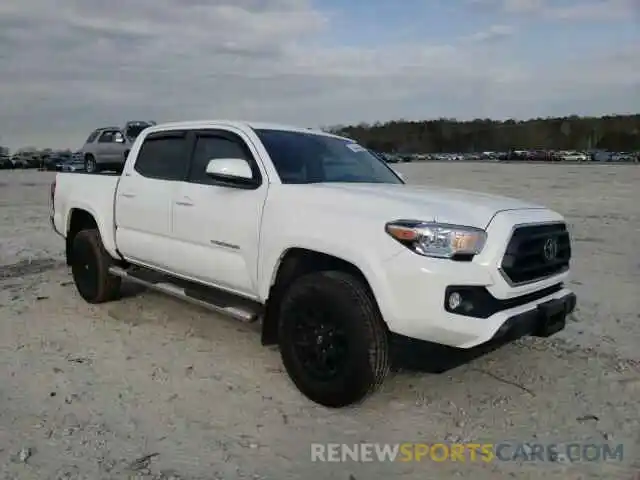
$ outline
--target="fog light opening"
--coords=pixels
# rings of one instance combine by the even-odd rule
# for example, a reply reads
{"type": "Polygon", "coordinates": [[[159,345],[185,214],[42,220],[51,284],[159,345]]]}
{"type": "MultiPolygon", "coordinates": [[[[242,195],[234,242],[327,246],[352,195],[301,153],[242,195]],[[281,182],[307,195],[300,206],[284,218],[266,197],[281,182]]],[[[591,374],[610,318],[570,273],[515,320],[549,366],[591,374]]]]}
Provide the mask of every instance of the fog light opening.
{"type": "Polygon", "coordinates": [[[446,301],[447,307],[449,311],[456,313],[463,313],[461,312],[469,313],[474,309],[474,305],[470,297],[458,291],[453,291],[447,296],[446,301]]]}
{"type": "Polygon", "coordinates": [[[448,300],[448,305],[450,309],[455,311],[456,310],[462,305],[463,300],[461,294],[458,292],[453,292],[449,295],[448,300]]]}

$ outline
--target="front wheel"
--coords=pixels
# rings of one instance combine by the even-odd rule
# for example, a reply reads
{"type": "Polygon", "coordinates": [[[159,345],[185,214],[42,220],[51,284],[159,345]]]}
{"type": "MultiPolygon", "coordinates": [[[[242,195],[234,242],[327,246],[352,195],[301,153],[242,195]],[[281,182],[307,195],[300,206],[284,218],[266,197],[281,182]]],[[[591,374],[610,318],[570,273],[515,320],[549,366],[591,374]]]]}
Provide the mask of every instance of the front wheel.
{"type": "Polygon", "coordinates": [[[90,155],[85,158],[85,171],[88,173],[98,173],[99,171],[99,167],[94,157],[90,155]]]}
{"type": "Polygon", "coordinates": [[[113,300],[118,297],[120,292],[121,278],[110,274],[109,267],[113,265],[113,260],[104,248],[97,228],[78,232],[73,240],[70,260],[73,279],[80,296],[89,303],[97,304],[113,300]]]}
{"type": "Polygon", "coordinates": [[[389,357],[388,332],[374,299],[364,282],[352,275],[338,271],[322,271],[308,274],[296,280],[283,295],[279,315],[279,339],[281,355],[285,368],[297,388],[312,401],[327,407],[338,408],[360,402],[381,385],[389,370],[389,357]]]}

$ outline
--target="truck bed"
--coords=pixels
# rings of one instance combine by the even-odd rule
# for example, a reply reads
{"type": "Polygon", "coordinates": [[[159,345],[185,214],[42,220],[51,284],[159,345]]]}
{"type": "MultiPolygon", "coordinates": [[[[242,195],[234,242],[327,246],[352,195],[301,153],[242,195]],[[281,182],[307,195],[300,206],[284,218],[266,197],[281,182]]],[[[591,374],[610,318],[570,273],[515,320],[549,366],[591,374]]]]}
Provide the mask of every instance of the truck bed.
{"type": "Polygon", "coordinates": [[[111,175],[81,174],[73,172],[61,172],[56,174],[56,193],[54,203],[53,223],[57,232],[64,236],[69,227],[69,217],[74,209],[82,209],[93,214],[95,219],[99,222],[98,226],[105,246],[110,253],[115,254],[114,227],[114,201],[120,174],[111,175]]]}

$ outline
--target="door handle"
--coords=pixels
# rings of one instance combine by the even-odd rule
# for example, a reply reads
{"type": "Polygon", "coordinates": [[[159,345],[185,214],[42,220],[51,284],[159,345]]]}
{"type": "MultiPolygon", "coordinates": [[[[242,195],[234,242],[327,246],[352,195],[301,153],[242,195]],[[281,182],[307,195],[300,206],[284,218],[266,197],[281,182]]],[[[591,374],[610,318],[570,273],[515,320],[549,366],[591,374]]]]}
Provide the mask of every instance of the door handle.
{"type": "Polygon", "coordinates": [[[120,195],[121,197],[130,198],[134,198],[136,195],[132,193],[121,193],[120,195]]]}
{"type": "Polygon", "coordinates": [[[183,206],[193,206],[193,201],[190,197],[186,196],[183,196],[181,200],[175,202],[176,205],[183,206]]]}

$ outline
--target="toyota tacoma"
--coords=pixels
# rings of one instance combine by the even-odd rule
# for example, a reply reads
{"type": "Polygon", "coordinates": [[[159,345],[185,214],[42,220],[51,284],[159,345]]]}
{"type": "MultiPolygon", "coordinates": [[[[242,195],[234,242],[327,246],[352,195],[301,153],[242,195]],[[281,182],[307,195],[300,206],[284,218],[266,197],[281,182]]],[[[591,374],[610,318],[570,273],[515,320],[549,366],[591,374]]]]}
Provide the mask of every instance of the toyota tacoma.
{"type": "Polygon", "coordinates": [[[149,126],[134,140],[120,176],[58,173],[50,192],[52,226],[65,240],[67,261],[80,296],[93,305],[117,299],[123,278],[246,322],[260,322],[263,345],[278,345],[284,367],[297,388],[315,403],[336,408],[358,403],[379,386],[389,371],[391,334],[467,349],[513,335],[549,336],[564,328],[567,315],[575,309],[576,295],[566,286],[571,256],[570,236],[563,216],[545,207],[510,198],[461,190],[407,184],[390,166],[354,140],[306,128],[230,121],[198,121],[149,126]]]}

